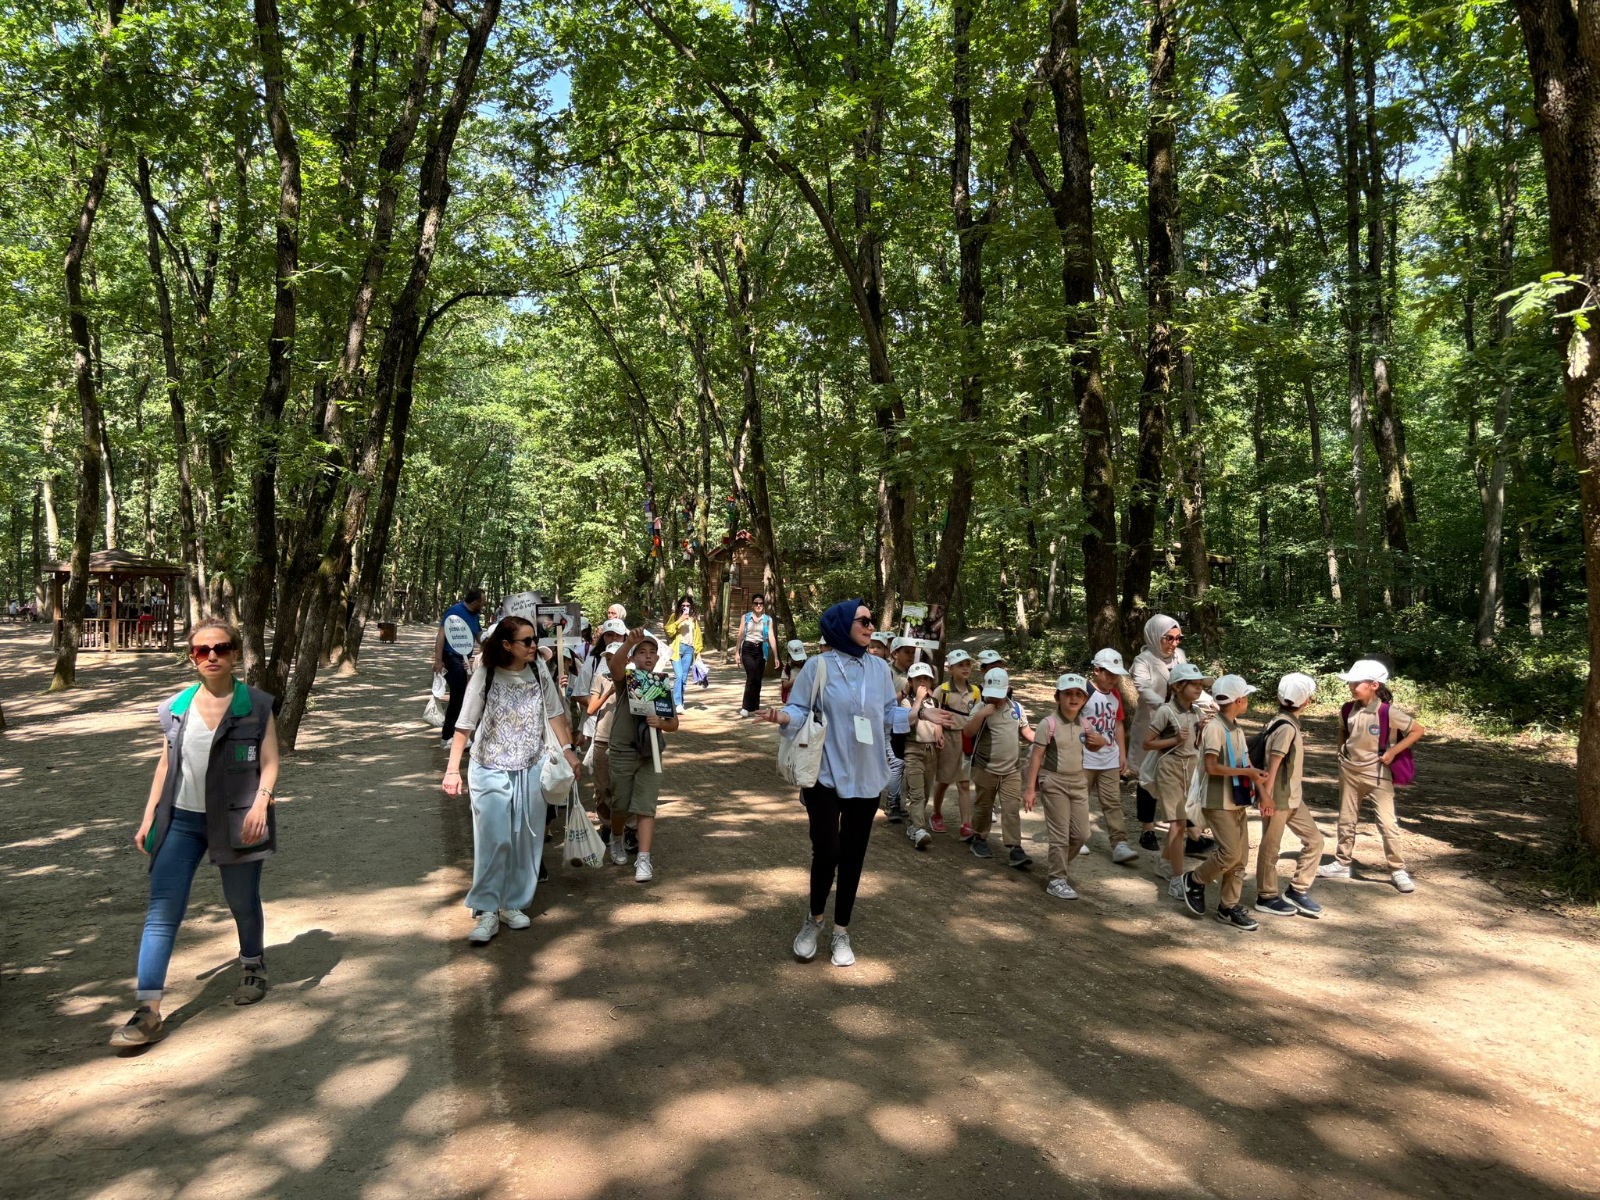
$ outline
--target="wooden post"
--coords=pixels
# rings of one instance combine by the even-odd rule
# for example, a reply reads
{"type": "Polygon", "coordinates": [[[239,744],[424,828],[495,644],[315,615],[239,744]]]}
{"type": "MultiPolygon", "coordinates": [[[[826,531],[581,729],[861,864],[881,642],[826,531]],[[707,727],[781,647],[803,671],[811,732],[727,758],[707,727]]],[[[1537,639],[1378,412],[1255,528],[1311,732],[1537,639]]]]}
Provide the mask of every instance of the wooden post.
{"type": "Polygon", "coordinates": [[[53,649],[59,650],[63,623],[63,616],[61,607],[62,595],[61,577],[58,571],[52,573],[52,589],[53,630],[52,645],[53,649]]]}
{"type": "MultiPolygon", "coordinates": [[[[108,575],[111,589],[110,616],[106,629],[106,639],[103,648],[107,653],[119,647],[120,635],[120,584],[118,575],[108,575]]],[[[102,614],[106,606],[102,603],[102,614]]]]}

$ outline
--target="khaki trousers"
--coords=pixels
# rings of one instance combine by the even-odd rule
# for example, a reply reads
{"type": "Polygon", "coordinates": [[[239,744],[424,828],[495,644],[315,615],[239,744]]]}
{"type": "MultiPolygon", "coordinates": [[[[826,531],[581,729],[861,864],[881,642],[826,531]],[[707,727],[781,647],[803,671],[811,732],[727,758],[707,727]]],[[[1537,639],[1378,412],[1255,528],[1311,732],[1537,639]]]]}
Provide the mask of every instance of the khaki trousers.
{"type": "Polygon", "coordinates": [[[1204,814],[1217,844],[1208,858],[1194,873],[1196,883],[1208,884],[1221,879],[1221,907],[1230,908],[1240,903],[1249,848],[1248,808],[1221,809],[1205,808],[1204,814]]]}
{"type": "Polygon", "coordinates": [[[1295,889],[1303,894],[1314,882],[1324,845],[1324,838],[1308,807],[1302,803],[1292,808],[1278,807],[1271,818],[1265,821],[1256,864],[1257,898],[1280,894],[1278,864],[1282,835],[1286,828],[1292,831],[1301,842],[1301,848],[1297,856],[1292,882],[1295,889]]]}
{"type": "Polygon", "coordinates": [[[1049,880],[1068,880],[1068,868],[1088,839],[1090,824],[1087,788],[1080,776],[1071,776],[1040,770],[1036,792],[1043,812],[1048,845],[1049,880]]]}
{"type": "Polygon", "coordinates": [[[1096,797],[1104,818],[1110,844],[1113,848],[1120,842],[1126,842],[1127,838],[1125,817],[1123,813],[1119,769],[1098,770],[1086,769],[1084,773],[1089,794],[1096,797]]]}
{"type": "Polygon", "coordinates": [[[907,742],[904,764],[904,792],[907,821],[911,827],[928,830],[929,793],[936,780],[938,761],[938,751],[932,743],[907,742]]]}
{"type": "Polygon", "coordinates": [[[1015,769],[1004,775],[995,775],[985,771],[974,771],[973,780],[977,793],[973,824],[977,838],[986,838],[992,826],[993,812],[997,796],[1000,801],[1003,843],[1007,846],[1021,846],[1021,795],[1020,772],[1015,769]]]}
{"type": "Polygon", "coordinates": [[[1336,860],[1348,866],[1352,863],[1361,803],[1369,799],[1373,802],[1375,822],[1380,834],[1388,867],[1391,872],[1406,869],[1406,863],[1399,846],[1400,831],[1396,817],[1393,783],[1387,780],[1378,782],[1366,771],[1367,778],[1356,778],[1348,766],[1341,764],[1340,810],[1337,822],[1337,839],[1336,860]]]}

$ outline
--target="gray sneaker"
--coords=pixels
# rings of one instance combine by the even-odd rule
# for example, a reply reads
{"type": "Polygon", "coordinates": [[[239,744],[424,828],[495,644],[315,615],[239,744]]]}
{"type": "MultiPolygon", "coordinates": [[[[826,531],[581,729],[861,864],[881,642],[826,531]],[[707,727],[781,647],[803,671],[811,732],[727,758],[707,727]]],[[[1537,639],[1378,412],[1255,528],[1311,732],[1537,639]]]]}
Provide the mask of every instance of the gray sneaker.
{"type": "Polygon", "coordinates": [[[1111,849],[1111,858],[1114,864],[1125,864],[1139,861],[1140,857],[1138,851],[1134,849],[1125,841],[1120,841],[1111,849]]]}
{"type": "Polygon", "coordinates": [[[795,938],[793,944],[793,951],[796,958],[801,961],[809,961],[816,956],[822,924],[807,916],[803,923],[802,928],[795,938]]]}
{"type": "Polygon", "coordinates": [[[910,826],[907,831],[907,835],[914,849],[921,851],[926,851],[932,839],[928,831],[918,827],[910,826]]]}
{"type": "Polygon", "coordinates": [[[1079,896],[1066,880],[1062,879],[1051,880],[1047,888],[1047,894],[1055,898],[1063,900],[1075,900],[1079,896]]]}
{"type": "Polygon", "coordinates": [[[992,859],[993,853],[986,838],[975,836],[970,845],[972,855],[984,859],[992,859]]]}
{"type": "Polygon", "coordinates": [[[1415,884],[1408,871],[1401,869],[1391,873],[1391,878],[1393,885],[1399,892],[1407,894],[1415,892],[1415,884]]]}
{"type": "Polygon", "coordinates": [[[837,967],[848,967],[854,965],[856,960],[850,945],[848,932],[836,928],[832,934],[832,947],[831,962],[837,967]]]}
{"type": "Polygon", "coordinates": [[[1352,872],[1349,865],[1335,860],[1319,867],[1317,871],[1317,877],[1331,879],[1352,879],[1352,872]]]}

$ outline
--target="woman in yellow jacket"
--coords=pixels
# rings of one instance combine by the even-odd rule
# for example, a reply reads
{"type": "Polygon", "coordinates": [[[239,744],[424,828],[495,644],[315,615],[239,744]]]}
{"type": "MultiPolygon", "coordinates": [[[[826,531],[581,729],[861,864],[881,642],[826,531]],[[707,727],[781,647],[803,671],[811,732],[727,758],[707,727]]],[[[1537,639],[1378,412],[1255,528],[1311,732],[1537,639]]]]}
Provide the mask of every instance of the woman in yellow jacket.
{"type": "Polygon", "coordinates": [[[674,615],[666,622],[666,632],[674,637],[669,650],[674,676],[674,700],[677,710],[681,712],[684,707],[684,692],[691,667],[703,648],[703,626],[692,597],[685,594],[678,601],[674,615]]]}

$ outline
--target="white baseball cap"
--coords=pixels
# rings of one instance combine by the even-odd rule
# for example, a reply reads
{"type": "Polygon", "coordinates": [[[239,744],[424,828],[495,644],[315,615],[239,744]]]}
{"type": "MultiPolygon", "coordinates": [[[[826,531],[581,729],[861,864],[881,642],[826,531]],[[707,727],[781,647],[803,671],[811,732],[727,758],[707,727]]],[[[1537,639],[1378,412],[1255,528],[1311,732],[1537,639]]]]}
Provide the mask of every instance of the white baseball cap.
{"type": "Polygon", "coordinates": [[[1308,675],[1298,672],[1292,672],[1280,678],[1277,690],[1280,701],[1286,702],[1298,708],[1309,702],[1317,694],[1317,682],[1308,675]]]}
{"type": "Polygon", "coordinates": [[[1089,690],[1088,683],[1082,675],[1072,673],[1068,673],[1060,676],[1056,682],[1055,689],[1058,693],[1063,691],[1075,689],[1084,692],[1086,696],[1089,690]]]}
{"type": "Polygon", "coordinates": [[[1169,675],[1169,683],[1174,685],[1178,683],[1203,680],[1204,676],[1200,669],[1192,663],[1182,662],[1174,665],[1169,675]]]}
{"type": "Polygon", "coordinates": [[[1232,702],[1248,696],[1259,689],[1249,684],[1238,674],[1227,674],[1217,679],[1212,687],[1212,693],[1219,704],[1232,702]]]}
{"type": "Polygon", "coordinates": [[[624,621],[619,619],[607,619],[599,628],[599,635],[615,634],[623,637],[627,636],[628,630],[624,621]]]}
{"type": "Polygon", "coordinates": [[[804,642],[798,639],[788,641],[786,648],[791,660],[799,662],[805,661],[807,657],[806,649],[804,642]]]}
{"type": "Polygon", "coordinates": [[[1362,682],[1372,682],[1386,685],[1390,678],[1388,668],[1380,661],[1373,659],[1362,659],[1355,662],[1349,671],[1340,673],[1339,677],[1347,683],[1362,682]]]}
{"type": "Polygon", "coordinates": [[[1121,653],[1113,648],[1107,647],[1096,653],[1092,661],[1094,667],[1105,670],[1115,675],[1124,676],[1128,674],[1121,653]]]}
{"type": "Polygon", "coordinates": [[[889,644],[893,641],[893,635],[887,631],[876,631],[871,634],[871,641],[889,644]]]}
{"type": "Polygon", "coordinates": [[[916,662],[911,665],[907,672],[907,678],[914,678],[925,677],[930,679],[934,678],[934,672],[932,667],[929,663],[923,662],[916,662]]]}
{"type": "Polygon", "coordinates": [[[981,651],[977,657],[977,662],[983,666],[990,666],[996,663],[1003,661],[1003,656],[999,651],[989,648],[981,651]]]}
{"type": "Polygon", "coordinates": [[[993,668],[985,674],[981,695],[985,698],[1005,698],[1010,688],[1009,676],[1003,668],[993,668]]]}
{"type": "Polygon", "coordinates": [[[971,661],[971,656],[967,651],[960,649],[953,649],[945,656],[945,665],[948,667],[971,661]]]}
{"type": "Polygon", "coordinates": [[[891,645],[891,651],[894,652],[903,649],[911,649],[915,650],[917,647],[916,639],[904,636],[893,637],[891,645]]]}

